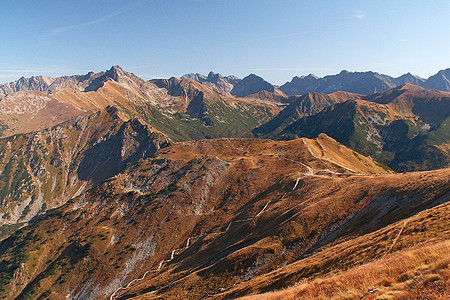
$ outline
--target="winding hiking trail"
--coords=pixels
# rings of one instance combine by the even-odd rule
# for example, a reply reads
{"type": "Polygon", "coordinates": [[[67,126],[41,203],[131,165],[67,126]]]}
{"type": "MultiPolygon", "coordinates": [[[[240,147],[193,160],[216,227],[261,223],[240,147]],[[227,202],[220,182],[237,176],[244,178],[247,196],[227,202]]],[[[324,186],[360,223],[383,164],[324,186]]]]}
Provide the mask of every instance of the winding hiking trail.
{"type": "MultiPolygon", "coordinates": [[[[134,279],[124,286],[114,291],[108,299],[113,300],[119,292],[127,289],[137,282],[145,279],[148,274],[153,272],[157,272],[161,270],[165,264],[170,262],[174,259],[176,255],[188,249],[191,245],[191,240],[194,239],[209,236],[224,234],[229,230],[232,224],[246,222],[254,220],[264,213],[271,201],[268,201],[262,209],[254,216],[250,218],[230,221],[225,230],[212,233],[204,233],[200,235],[192,236],[187,239],[184,247],[173,249],[169,259],[164,259],[161,261],[156,269],[147,270],[141,277],[134,279]]],[[[316,170],[310,166],[302,162],[284,157],[280,155],[271,153],[257,153],[262,155],[273,156],[295,163],[299,164],[307,169],[307,172],[303,172],[302,176],[298,177],[291,191],[283,194],[281,201],[291,192],[295,191],[300,180],[306,177],[315,176],[320,172],[330,173],[336,175],[341,175],[345,174],[326,169],[316,170]]],[[[324,148],[320,143],[319,145],[322,150],[322,157],[316,156],[303,137],[303,142],[312,156],[315,158],[337,165],[353,173],[352,175],[366,175],[364,174],[360,174],[351,169],[324,158],[325,154],[324,148]]],[[[242,152],[245,152],[245,150],[229,146],[226,147],[242,152]]]]}
{"type": "Polygon", "coordinates": [[[389,248],[384,255],[385,256],[390,253],[392,249],[393,249],[397,242],[404,230],[409,221],[410,220],[405,220],[404,223],[400,229],[398,234],[389,248]]]}
{"type": "MultiPolygon", "coordinates": [[[[312,156],[320,160],[325,162],[325,161],[336,165],[344,169],[353,173],[353,175],[364,176],[368,176],[365,174],[359,173],[354,170],[336,162],[326,158],[326,151],[324,146],[320,143],[319,138],[315,140],[320,148],[321,150],[321,157],[317,156],[306,141],[305,138],[301,138],[303,142],[312,156]]],[[[320,170],[323,171],[329,171],[330,173],[337,174],[344,174],[342,173],[338,173],[327,169],[325,170],[320,170]]]]}

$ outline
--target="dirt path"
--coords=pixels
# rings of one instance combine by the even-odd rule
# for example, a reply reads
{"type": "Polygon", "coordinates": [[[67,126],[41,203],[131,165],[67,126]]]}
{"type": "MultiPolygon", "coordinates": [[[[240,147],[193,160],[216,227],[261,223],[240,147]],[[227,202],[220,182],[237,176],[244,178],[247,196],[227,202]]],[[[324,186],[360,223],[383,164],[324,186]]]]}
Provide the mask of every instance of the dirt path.
{"type": "MultiPolygon", "coordinates": [[[[230,221],[228,225],[225,230],[213,233],[206,233],[199,235],[188,237],[188,238],[184,247],[178,248],[172,250],[171,255],[169,259],[165,259],[161,261],[156,269],[152,269],[145,272],[141,277],[134,279],[124,286],[118,289],[111,295],[109,299],[113,300],[118,293],[127,289],[133,285],[133,284],[146,278],[147,275],[152,272],[156,272],[162,269],[165,264],[170,262],[176,257],[177,253],[180,253],[188,249],[191,245],[191,240],[197,238],[215,235],[224,234],[229,230],[232,224],[245,222],[249,222],[255,219],[265,212],[271,201],[268,201],[265,205],[255,216],[250,218],[230,221]]],[[[267,153],[257,153],[260,154],[270,156],[274,156],[291,162],[299,164],[307,169],[307,172],[302,173],[302,176],[298,177],[291,192],[297,188],[299,181],[303,178],[310,176],[315,176],[319,172],[326,172],[332,174],[341,175],[345,173],[339,173],[328,169],[324,169],[316,170],[310,166],[302,162],[291,159],[281,156],[277,154],[267,153]]],[[[302,139],[308,150],[315,158],[322,159],[313,154],[312,150],[304,139],[302,139]]],[[[245,152],[245,150],[228,146],[228,148],[240,151],[241,152],[245,152]]],[[[290,192],[282,194],[281,200],[283,200],[290,192]]],[[[340,166],[354,173],[356,172],[348,168],[340,166]]],[[[329,162],[339,166],[339,164],[333,162],[329,162]]],[[[322,149],[323,157],[325,154],[322,149]]]]}

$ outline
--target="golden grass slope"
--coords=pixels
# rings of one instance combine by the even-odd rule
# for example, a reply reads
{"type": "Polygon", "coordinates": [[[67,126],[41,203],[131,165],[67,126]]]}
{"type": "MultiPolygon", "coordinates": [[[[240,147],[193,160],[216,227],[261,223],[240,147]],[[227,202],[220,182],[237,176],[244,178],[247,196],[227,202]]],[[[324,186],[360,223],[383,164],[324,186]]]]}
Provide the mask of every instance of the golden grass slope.
{"type": "MultiPolygon", "coordinates": [[[[423,244],[448,238],[448,206],[444,209],[431,210],[418,215],[417,223],[411,222],[411,227],[405,227],[400,239],[399,233],[404,224],[403,219],[425,207],[448,200],[447,186],[450,169],[441,174],[433,172],[387,175],[368,177],[355,177],[328,179],[320,176],[303,178],[293,193],[273,200],[259,217],[248,224],[237,225],[221,235],[203,240],[201,244],[197,241],[192,247],[164,266],[163,270],[152,274],[117,295],[126,298],[144,294],[137,299],[198,299],[205,296],[221,299],[228,299],[248,294],[264,292],[289,286],[304,278],[312,278],[367,262],[412,245],[423,244]],[[201,267],[190,269],[194,260],[201,267]],[[216,257],[209,264],[207,257],[216,257]],[[423,185],[430,184],[430,189],[423,185]]],[[[261,201],[260,210],[254,210],[253,216],[264,207],[265,201],[261,201]]],[[[215,217],[217,224],[221,218],[215,217]]]]}
{"type": "MultiPolygon", "coordinates": [[[[449,218],[450,204],[446,203],[394,224],[377,232],[364,236],[330,248],[292,265],[284,268],[284,270],[300,270],[300,266],[316,269],[331,264],[332,268],[316,277],[305,277],[290,287],[280,291],[241,298],[246,300],[297,299],[424,299],[447,299],[450,294],[450,222],[449,218]],[[349,262],[355,266],[348,269],[349,262]],[[378,257],[370,263],[371,257],[378,257]]],[[[258,279],[272,282],[271,276],[280,280],[280,275],[270,274],[265,278],[258,279]]],[[[246,283],[247,286],[255,283],[246,283]]],[[[288,277],[286,273],[281,276],[288,277]]]]}

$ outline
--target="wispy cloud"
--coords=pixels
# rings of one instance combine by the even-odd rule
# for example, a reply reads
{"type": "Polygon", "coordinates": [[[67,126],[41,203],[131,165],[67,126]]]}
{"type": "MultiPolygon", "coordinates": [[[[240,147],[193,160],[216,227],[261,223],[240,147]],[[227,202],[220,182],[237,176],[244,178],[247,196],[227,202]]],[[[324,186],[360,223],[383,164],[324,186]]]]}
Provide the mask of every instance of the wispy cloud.
{"type": "Polygon", "coordinates": [[[127,11],[132,7],[135,5],[128,5],[126,6],[121,8],[109,14],[103,16],[96,19],[81,23],[73,25],[68,26],[64,26],[51,29],[47,34],[43,35],[40,39],[41,43],[48,44],[49,40],[54,37],[66,32],[75,30],[91,26],[97,24],[101,23],[107,20],[117,16],[127,11]]]}
{"type": "Polygon", "coordinates": [[[353,10],[352,12],[352,16],[358,19],[364,19],[366,17],[366,13],[364,11],[360,10],[353,10]]]}

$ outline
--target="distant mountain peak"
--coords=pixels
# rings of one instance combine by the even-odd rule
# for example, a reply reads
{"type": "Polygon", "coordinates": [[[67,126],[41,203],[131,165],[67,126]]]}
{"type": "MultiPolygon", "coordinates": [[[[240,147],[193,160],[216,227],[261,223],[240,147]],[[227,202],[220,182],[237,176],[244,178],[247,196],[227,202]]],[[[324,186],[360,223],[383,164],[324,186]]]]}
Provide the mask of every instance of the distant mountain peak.
{"type": "Polygon", "coordinates": [[[252,73],[247,76],[237,83],[231,91],[231,94],[238,97],[243,97],[258,93],[262,91],[274,92],[275,88],[273,85],[266,81],[261,77],[252,73]]]}
{"type": "MultiPolygon", "coordinates": [[[[281,91],[288,95],[301,95],[310,92],[332,93],[339,91],[343,91],[361,94],[370,94],[384,91],[407,83],[428,88],[441,89],[439,90],[450,91],[450,82],[443,74],[447,74],[444,70],[426,80],[423,79],[410,73],[405,74],[397,78],[371,71],[357,72],[352,72],[347,70],[343,70],[335,75],[330,75],[320,78],[313,76],[295,76],[291,81],[286,83],[280,87],[281,91]],[[428,81],[434,81],[434,83],[428,83],[428,81]]],[[[448,75],[450,76],[450,70],[448,75]]]]}
{"type": "Polygon", "coordinates": [[[113,78],[111,79],[117,80],[118,78],[127,74],[120,66],[116,65],[114,66],[113,66],[107,71],[106,71],[105,75],[108,77],[113,78]]]}

